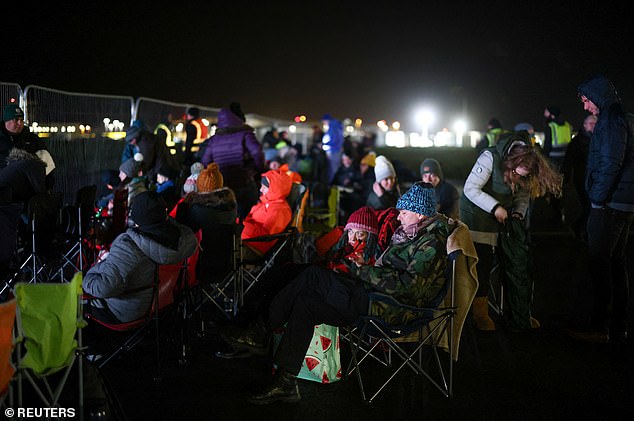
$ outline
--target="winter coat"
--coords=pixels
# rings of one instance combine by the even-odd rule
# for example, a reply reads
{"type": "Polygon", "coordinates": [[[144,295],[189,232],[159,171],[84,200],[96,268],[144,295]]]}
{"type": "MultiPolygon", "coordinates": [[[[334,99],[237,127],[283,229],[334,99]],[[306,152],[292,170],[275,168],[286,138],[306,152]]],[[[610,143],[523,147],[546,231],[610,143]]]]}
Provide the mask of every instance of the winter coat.
{"type": "Polygon", "coordinates": [[[625,111],[613,85],[605,77],[599,76],[585,82],[578,87],[578,92],[586,97],[598,107],[600,112],[593,133],[588,156],[586,182],[586,188],[591,203],[596,206],[607,206],[614,209],[626,212],[634,212],[634,117],[625,111]]]}
{"type": "Polygon", "coordinates": [[[11,186],[14,203],[19,202],[27,203],[34,195],[46,191],[46,185],[45,181],[46,175],[45,171],[46,169],[44,162],[32,154],[22,149],[14,148],[6,158],[7,167],[0,169],[0,187],[11,186]]]}
{"type": "MultiPolygon", "coordinates": [[[[271,170],[263,174],[269,181],[269,188],[268,192],[260,197],[260,201],[253,207],[243,222],[244,227],[241,235],[242,239],[246,239],[261,236],[280,233],[287,227],[291,220],[292,216],[292,211],[287,201],[287,197],[291,191],[292,185],[291,178],[285,173],[278,170],[271,170]]],[[[254,242],[248,243],[250,247],[262,254],[266,253],[275,243],[275,241],[267,242],[254,242]]]]}
{"type": "Polygon", "coordinates": [[[193,193],[186,196],[176,209],[176,220],[189,227],[195,232],[201,231],[200,252],[196,267],[196,279],[211,282],[217,282],[221,280],[231,267],[231,258],[233,247],[233,238],[236,226],[237,208],[235,195],[228,187],[205,193],[193,193]]]}
{"type": "MultiPolygon", "coordinates": [[[[437,215],[424,221],[422,226],[414,237],[399,244],[391,243],[378,260],[375,266],[368,266],[354,267],[355,275],[365,282],[367,289],[381,292],[392,296],[403,304],[421,307],[428,305],[436,298],[446,284],[445,270],[447,263],[446,245],[447,239],[454,227],[448,223],[448,218],[443,215],[437,215]]],[[[373,313],[378,314],[393,323],[404,322],[407,314],[392,307],[384,307],[380,309],[373,309],[373,313]]]]}
{"type": "Polygon", "coordinates": [[[455,186],[441,178],[440,182],[434,189],[437,202],[437,211],[449,217],[456,219],[458,218],[458,202],[459,198],[458,191],[455,186]]]}
{"type": "Polygon", "coordinates": [[[400,193],[398,188],[395,184],[394,189],[390,191],[383,189],[383,194],[380,198],[372,189],[367,198],[365,205],[375,210],[384,210],[393,207],[395,207],[400,196],[400,193]]]}
{"type": "Polygon", "coordinates": [[[152,302],[155,264],[176,264],[194,253],[197,245],[196,237],[189,228],[170,219],[168,224],[175,224],[180,232],[177,249],[172,249],[155,241],[133,229],[129,229],[117,237],[112,244],[109,255],[106,259],[98,263],[89,270],[83,279],[83,289],[92,296],[105,299],[108,309],[122,322],[129,322],[140,318],[147,314],[152,302]]]}
{"type": "Polygon", "coordinates": [[[497,245],[497,239],[501,226],[496,219],[493,213],[494,208],[499,204],[511,212],[515,212],[524,216],[528,207],[529,199],[529,192],[519,188],[514,192],[504,181],[504,174],[502,166],[502,161],[507,155],[511,147],[518,143],[515,139],[512,143],[510,137],[504,137],[494,146],[486,149],[480,154],[465,183],[462,195],[460,199],[460,218],[469,228],[474,242],[493,245],[497,245]]]}
{"type": "Polygon", "coordinates": [[[6,160],[12,148],[18,148],[23,149],[32,154],[34,154],[39,150],[47,150],[45,142],[33,133],[32,134],[26,125],[19,134],[11,134],[6,129],[4,121],[0,122],[0,169],[8,165],[6,160]]]}
{"type": "Polygon", "coordinates": [[[203,154],[201,162],[206,166],[211,162],[215,162],[223,176],[225,186],[235,190],[253,182],[253,177],[264,168],[264,156],[261,145],[255,136],[253,128],[244,124],[242,120],[228,109],[220,109],[218,116],[218,127],[214,135],[210,138],[203,154]]]}

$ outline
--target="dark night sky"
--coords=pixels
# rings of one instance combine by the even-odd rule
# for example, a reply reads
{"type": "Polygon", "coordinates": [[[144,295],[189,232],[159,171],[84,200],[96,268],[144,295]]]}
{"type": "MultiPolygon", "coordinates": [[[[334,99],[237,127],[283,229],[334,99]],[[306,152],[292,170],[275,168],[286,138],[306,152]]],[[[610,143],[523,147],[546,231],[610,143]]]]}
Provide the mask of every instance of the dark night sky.
{"type": "Polygon", "coordinates": [[[246,112],[287,119],[304,112],[313,122],[327,112],[338,118],[362,118],[367,122],[399,120],[414,131],[413,113],[416,107],[428,103],[438,110],[439,120],[436,126],[448,125],[465,110],[472,128],[482,130],[491,116],[498,117],[507,128],[526,120],[541,129],[544,105],[558,104],[576,128],[585,114],[576,98],[576,86],[588,76],[598,71],[607,74],[614,82],[626,103],[634,104],[634,68],[624,63],[632,59],[633,7],[617,2],[552,2],[548,9],[539,2],[442,1],[432,7],[425,2],[346,2],[330,7],[328,2],[252,3],[172,2],[172,7],[141,6],[111,1],[99,6],[78,2],[59,2],[46,6],[21,6],[19,11],[3,9],[3,55],[0,80],[73,91],[140,96],[219,107],[238,100],[246,112]]]}

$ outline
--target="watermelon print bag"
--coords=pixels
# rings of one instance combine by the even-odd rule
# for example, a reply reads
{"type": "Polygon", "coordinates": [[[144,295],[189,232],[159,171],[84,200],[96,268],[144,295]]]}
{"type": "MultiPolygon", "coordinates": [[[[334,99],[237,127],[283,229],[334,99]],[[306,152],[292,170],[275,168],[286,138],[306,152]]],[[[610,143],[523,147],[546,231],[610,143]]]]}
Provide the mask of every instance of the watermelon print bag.
{"type": "Polygon", "coordinates": [[[339,332],[339,328],[325,324],[321,324],[315,326],[312,340],[305,357],[304,362],[297,377],[302,379],[314,381],[322,383],[332,383],[341,379],[341,373],[339,332]]]}
{"type": "MultiPolygon", "coordinates": [[[[340,346],[339,335],[339,328],[325,324],[321,324],[314,327],[314,333],[306,353],[303,364],[297,377],[301,379],[313,381],[321,383],[331,383],[341,380],[340,346]]],[[[284,332],[284,328],[275,330],[273,335],[274,345],[274,350],[276,350],[279,343],[284,332]]]]}

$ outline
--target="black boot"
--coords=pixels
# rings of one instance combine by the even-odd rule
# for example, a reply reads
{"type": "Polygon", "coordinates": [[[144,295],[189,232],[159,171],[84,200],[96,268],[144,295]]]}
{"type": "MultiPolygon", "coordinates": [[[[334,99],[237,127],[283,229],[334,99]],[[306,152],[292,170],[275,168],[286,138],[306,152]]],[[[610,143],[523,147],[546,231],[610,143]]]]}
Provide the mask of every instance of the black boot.
{"type": "Polygon", "coordinates": [[[272,384],[261,392],[250,396],[247,398],[248,402],[258,405],[265,405],[277,402],[286,402],[290,403],[300,401],[301,397],[296,379],[296,377],[284,369],[280,369],[276,375],[272,384]]]}

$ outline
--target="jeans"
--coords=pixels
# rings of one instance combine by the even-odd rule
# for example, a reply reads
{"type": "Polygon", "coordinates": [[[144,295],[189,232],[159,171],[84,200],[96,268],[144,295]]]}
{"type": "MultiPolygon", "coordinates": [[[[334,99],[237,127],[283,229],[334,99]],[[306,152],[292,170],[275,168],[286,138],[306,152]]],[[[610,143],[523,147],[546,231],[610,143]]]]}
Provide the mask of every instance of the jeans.
{"type": "Polygon", "coordinates": [[[615,334],[624,333],[627,329],[627,305],[629,293],[629,284],[627,271],[626,250],[630,228],[634,219],[634,212],[623,212],[608,208],[592,208],[587,225],[590,260],[590,270],[593,284],[594,302],[592,320],[592,326],[595,330],[605,332],[609,326],[610,333],[615,334]],[[608,327],[608,307],[612,300],[612,311],[610,319],[610,323],[608,327]]]}

